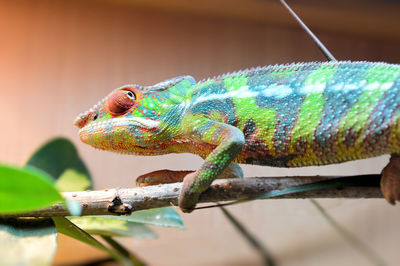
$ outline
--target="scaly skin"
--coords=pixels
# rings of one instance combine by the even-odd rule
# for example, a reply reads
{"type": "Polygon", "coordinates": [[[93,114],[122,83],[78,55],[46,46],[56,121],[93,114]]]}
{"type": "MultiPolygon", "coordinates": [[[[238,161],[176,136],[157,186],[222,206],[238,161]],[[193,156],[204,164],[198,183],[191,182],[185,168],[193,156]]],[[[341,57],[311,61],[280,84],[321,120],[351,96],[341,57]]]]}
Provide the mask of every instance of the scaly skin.
{"type": "Polygon", "coordinates": [[[224,75],[196,83],[191,76],[178,77],[152,86],[127,85],[117,89],[88,111],[80,115],[74,123],[80,128],[79,134],[82,141],[94,147],[115,152],[140,155],[157,155],[169,153],[194,153],[205,159],[204,164],[196,171],[186,175],[179,201],[182,210],[191,211],[196,204],[199,196],[233,162],[281,167],[294,167],[330,164],[388,154],[400,154],[400,66],[383,63],[355,62],[326,62],[322,63],[302,63],[261,67],[224,75]]]}

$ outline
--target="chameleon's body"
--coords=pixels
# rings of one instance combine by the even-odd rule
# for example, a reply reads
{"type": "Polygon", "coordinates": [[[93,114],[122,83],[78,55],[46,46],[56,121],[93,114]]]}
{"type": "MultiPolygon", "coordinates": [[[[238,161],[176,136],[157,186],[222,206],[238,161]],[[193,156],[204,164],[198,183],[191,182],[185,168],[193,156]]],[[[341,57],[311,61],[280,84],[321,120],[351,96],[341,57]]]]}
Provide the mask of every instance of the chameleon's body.
{"type": "Polygon", "coordinates": [[[400,153],[400,66],[383,63],[355,62],[328,62],[324,63],[303,63],[263,67],[224,75],[196,83],[191,76],[178,77],[149,87],[129,85],[117,89],[87,112],[79,115],[75,123],[80,129],[80,136],[83,141],[97,148],[117,152],[144,155],[190,152],[200,155],[206,160],[200,169],[186,177],[180,200],[181,208],[189,210],[195,206],[198,195],[233,162],[284,167],[296,167],[329,164],[387,154],[400,153]]]}

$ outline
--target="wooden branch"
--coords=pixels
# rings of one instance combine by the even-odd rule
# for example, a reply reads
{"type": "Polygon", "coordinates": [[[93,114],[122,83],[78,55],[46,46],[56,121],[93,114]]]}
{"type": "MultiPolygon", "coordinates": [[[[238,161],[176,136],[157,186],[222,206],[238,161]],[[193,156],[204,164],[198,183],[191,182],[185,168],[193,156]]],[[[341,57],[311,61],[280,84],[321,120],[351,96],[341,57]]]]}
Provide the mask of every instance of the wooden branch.
{"type": "MultiPolygon", "coordinates": [[[[82,215],[128,215],[134,211],[175,205],[176,207],[181,187],[181,183],[173,183],[154,186],[129,188],[121,188],[100,190],[96,191],[66,192],[63,194],[66,199],[73,199],[81,203],[82,207],[82,215]]],[[[258,177],[239,179],[225,179],[215,181],[211,187],[201,195],[199,203],[241,200],[246,199],[267,193],[268,192],[321,181],[331,180],[340,177],[320,176],[296,176],[294,177],[258,177]]],[[[288,194],[274,198],[383,198],[379,188],[380,175],[368,175],[366,176],[356,176],[340,179],[345,180],[351,178],[357,181],[356,186],[337,188],[328,188],[320,190],[313,190],[288,194]]],[[[70,215],[66,207],[62,204],[57,204],[45,209],[18,214],[6,215],[0,216],[4,218],[9,217],[39,217],[66,216],[70,215]]]]}

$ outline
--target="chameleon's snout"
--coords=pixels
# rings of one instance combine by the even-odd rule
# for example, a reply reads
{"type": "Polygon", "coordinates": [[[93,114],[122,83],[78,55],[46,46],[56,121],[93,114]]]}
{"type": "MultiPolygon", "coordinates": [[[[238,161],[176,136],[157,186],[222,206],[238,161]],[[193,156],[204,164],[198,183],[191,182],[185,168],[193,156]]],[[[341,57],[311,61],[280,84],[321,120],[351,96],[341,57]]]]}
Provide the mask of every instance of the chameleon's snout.
{"type": "Polygon", "coordinates": [[[95,105],[90,109],[78,115],[74,122],[74,125],[81,129],[91,122],[99,118],[99,110],[101,106],[101,102],[99,102],[99,103],[95,105]]]}
{"type": "Polygon", "coordinates": [[[80,129],[84,127],[88,122],[91,114],[87,111],[83,113],[82,113],[79,115],[77,117],[74,122],[74,125],[78,127],[80,129]]]}

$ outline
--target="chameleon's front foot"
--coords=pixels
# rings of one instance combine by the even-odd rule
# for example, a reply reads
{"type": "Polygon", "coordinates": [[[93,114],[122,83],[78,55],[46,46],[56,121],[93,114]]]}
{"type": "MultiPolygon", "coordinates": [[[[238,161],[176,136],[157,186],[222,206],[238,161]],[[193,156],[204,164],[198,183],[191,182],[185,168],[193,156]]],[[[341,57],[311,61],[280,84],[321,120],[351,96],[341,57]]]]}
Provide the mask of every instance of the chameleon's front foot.
{"type": "Polygon", "coordinates": [[[138,177],[136,181],[136,185],[141,187],[162,184],[179,182],[183,182],[181,192],[178,199],[179,205],[182,211],[188,213],[193,211],[198,201],[199,196],[201,193],[195,188],[199,186],[195,184],[196,178],[196,171],[176,171],[164,169],[145,174],[138,177]]]}
{"type": "Polygon", "coordinates": [[[381,176],[381,180],[380,184],[382,193],[386,200],[390,203],[394,205],[396,201],[400,201],[400,155],[392,155],[389,163],[383,170],[381,176]]]}
{"type": "MultiPolygon", "coordinates": [[[[206,171],[199,169],[198,171],[192,172],[188,174],[184,177],[181,192],[178,200],[179,206],[183,212],[189,213],[193,211],[198,201],[199,197],[203,191],[207,189],[214,179],[213,175],[213,171],[206,171]]],[[[238,164],[232,162],[228,166],[219,176],[217,176],[218,179],[222,178],[226,179],[233,178],[243,178],[243,172],[241,168],[238,164]]]]}
{"type": "Polygon", "coordinates": [[[181,210],[186,213],[189,213],[193,211],[198,201],[201,192],[198,192],[199,190],[196,185],[196,172],[194,172],[189,174],[184,178],[181,191],[178,199],[178,203],[181,210]]]}
{"type": "Polygon", "coordinates": [[[136,185],[141,187],[146,186],[161,184],[180,182],[183,181],[182,188],[178,201],[179,202],[179,206],[183,212],[187,212],[188,213],[193,211],[198,201],[198,199],[201,193],[196,184],[196,171],[176,171],[164,169],[165,170],[160,170],[139,176],[136,181],[136,185]]]}

